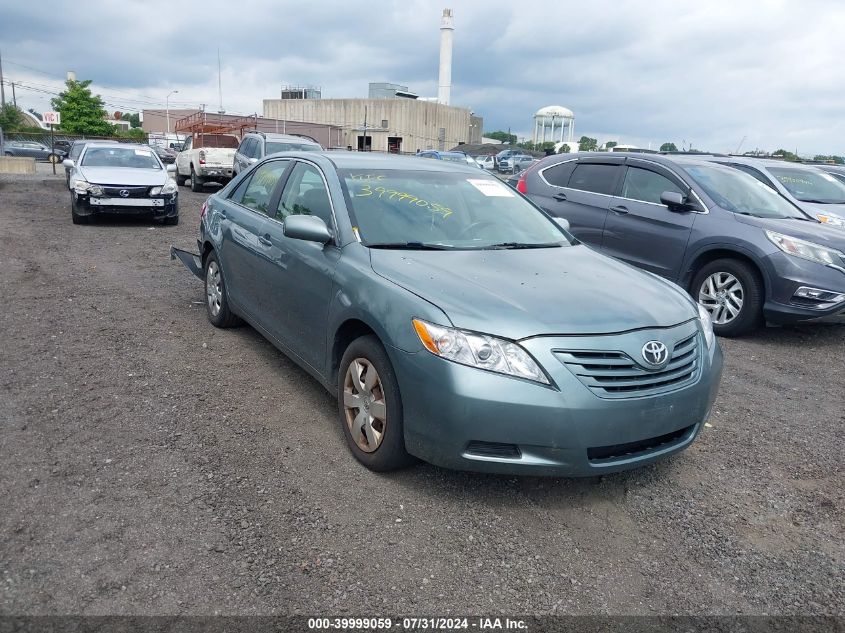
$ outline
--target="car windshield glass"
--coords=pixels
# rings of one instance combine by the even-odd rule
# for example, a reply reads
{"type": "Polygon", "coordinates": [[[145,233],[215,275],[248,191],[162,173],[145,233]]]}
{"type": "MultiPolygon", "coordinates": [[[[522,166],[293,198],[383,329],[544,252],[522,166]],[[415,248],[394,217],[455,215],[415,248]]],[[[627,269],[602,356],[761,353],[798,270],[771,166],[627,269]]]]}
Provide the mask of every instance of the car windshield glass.
{"type": "Polygon", "coordinates": [[[340,178],[353,216],[352,221],[361,239],[369,246],[379,245],[432,247],[463,249],[494,248],[528,248],[570,246],[570,239],[554,222],[496,178],[459,172],[380,169],[376,170],[339,170],[340,178]]]}
{"type": "Polygon", "coordinates": [[[724,167],[696,165],[685,167],[690,175],[718,205],[727,210],[741,214],[770,218],[788,218],[807,219],[804,214],[779,194],[753,177],[739,170],[724,167]]]}
{"type": "Polygon", "coordinates": [[[824,203],[845,203],[845,186],[832,175],[819,170],[805,169],[798,169],[786,167],[770,167],[769,170],[797,200],[824,203]]]}
{"type": "Polygon", "coordinates": [[[193,148],[222,148],[237,149],[240,143],[237,137],[224,134],[200,134],[194,139],[193,148]]]}
{"type": "Polygon", "coordinates": [[[136,148],[89,147],[82,157],[82,166],[93,167],[117,167],[151,169],[161,169],[159,162],[154,156],[152,149],[136,148]]]}
{"type": "Polygon", "coordinates": [[[440,158],[445,161],[460,163],[466,163],[466,157],[462,154],[457,154],[441,153],[440,158]]]}
{"type": "Polygon", "coordinates": [[[319,151],[322,149],[318,146],[310,143],[280,142],[268,142],[266,144],[266,149],[265,151],[267,155],[279,152],[294,151],[319,151]]]}

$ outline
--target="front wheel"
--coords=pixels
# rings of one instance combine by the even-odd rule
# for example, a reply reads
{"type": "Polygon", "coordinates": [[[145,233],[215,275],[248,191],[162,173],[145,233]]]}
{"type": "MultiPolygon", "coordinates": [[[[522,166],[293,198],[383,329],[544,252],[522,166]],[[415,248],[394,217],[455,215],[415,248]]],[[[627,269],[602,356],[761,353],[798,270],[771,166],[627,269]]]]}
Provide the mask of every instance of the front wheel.
{"type": "Polygon", "coordinates": [[[356,459],[369,469],[376,471],[391,471],[410,465],[414,460],[405,450],[403,423],[403,411],[399,387],[392,365],[382,344],[375,336],[369,335],[354,340],[345,351],[338,372],[338,400],[340,421],[348,445],[356,459]]]}
{"type": "Polygon", "coordinates": [[[229,308],[225,283],[222,270],[216,255],[213,251],[207,257],[205,263],[205,275],[206,307],[208,319],[215,327],[222,328],[233,327],[239,323],[239,319],[229,308]]]}
{"type": "Polygon", "coordinates": [[[187,181],[186,177],[180,175],[177,167],[177,171],[175,175],[175,180],[177,184],[177,186],[185,186],[187,181]]]}
{"type": "Polygon", "coordinates": [[[741,335],[754,330],[762,323],[762,307],[764,295],[764,288],[759,273],[750,265],[742,261],[734,259],[720,259],[709,263],[702,267],[694,277],[691,289],[695,298],[710,313],[715,333],[720,336],[732,337],[741,335]]]}
{"type": "Polygon", "coordinates": [[[82,214],[78,213],[78,206],[76,201],[71,195],[71,202],[72,220],[73,224],[77,225],[86,224],[90,223],[91,217],[90,215],[82,214]]]}

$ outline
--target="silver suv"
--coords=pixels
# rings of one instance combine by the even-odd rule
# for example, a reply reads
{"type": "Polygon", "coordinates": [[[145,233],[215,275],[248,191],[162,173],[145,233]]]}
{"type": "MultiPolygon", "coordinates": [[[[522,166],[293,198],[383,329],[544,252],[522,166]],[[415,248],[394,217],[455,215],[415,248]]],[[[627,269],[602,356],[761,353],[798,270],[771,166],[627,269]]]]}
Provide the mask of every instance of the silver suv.
{"type": "Polygon", "coordinates": [[[308,137],[293,135],[258,132],[252,132],[245,135],[238,148],[234,159],[233,170],[233,176],[247,169],[253,164],[270,154],[288,151],[323,151],[322,146],[314,140],[308,137]]]}

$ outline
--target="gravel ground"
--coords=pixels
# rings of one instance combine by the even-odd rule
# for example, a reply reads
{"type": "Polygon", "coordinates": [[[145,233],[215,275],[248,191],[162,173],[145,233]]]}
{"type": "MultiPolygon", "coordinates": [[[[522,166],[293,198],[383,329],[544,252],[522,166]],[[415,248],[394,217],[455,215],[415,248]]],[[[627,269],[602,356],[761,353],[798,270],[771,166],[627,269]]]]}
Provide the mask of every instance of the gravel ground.
{"type": "Polygon", "coordinates": [[[399,474],[377,475],[360,467],[345,447],[331,396],[249,327],[218,331],[205,320],[201,283],[168,257],[169,246],[193,247],[201,196],[182,188],[182,225],[172,227],[125,221],[73,226],[62,180],[45,175],[0,180],[1,332],[0,407],[0,614],[186,614],[437,615],[477,613],[562,614],[845,614],[845,504],[842,431],[845,420],[845,327],[833,324],[771,329],[741,340],[723,340],[727,367],[711,424],[690,449],[668,461],[633,472],[585,480],[496,477],[448,471],[422,464],[399,474]]]}

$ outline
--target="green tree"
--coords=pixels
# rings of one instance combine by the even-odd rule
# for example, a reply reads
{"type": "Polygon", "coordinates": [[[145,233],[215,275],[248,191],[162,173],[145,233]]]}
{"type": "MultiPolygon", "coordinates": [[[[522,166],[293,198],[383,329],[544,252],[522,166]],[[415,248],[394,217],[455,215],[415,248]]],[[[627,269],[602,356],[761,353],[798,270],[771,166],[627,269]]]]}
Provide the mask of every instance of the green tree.
{"type": "Polygon", "coordinates": [[[516,143],[516,146],[522,149],[532,151],[536,149],[535,144],[531,141],[524,141],[520,143],[516,143]]]}
{"type": "Polygon", "coordinates": [[[831,161],[835,164],[840,165],[845,163],[845,159],[841,156],[835,155],[816,155],[813,160],[824,162],[831,162],[831,161]]]}
{"type": "Polygon", "coordinates": [[[107,114],[103,106],[103,102],[99,95],[93,95],[89,87],[92,80],[77,81],[73,80],[67,80],[65,90],[51,100],[52,107],[61,114],[61,121],[60,129],[69,133],[106,136],[114,134],[114,127],[105,120],[107,114]]]}
{"type": "Polygon", "coordinates": [[[22,111],[12,104],[8,103],[0,107],[0,127],[6,132],[15,131],[22,127],[24,123],[22,111]]]}
{"type": "Polygon", "coordinates": [[[618,142],[614,141],[609,141],[605,143],[605,149],[609,151],[610,150],[618,145],[618,142]]]}
{"type": "Polygon", "coordinates": [[[140,117],[138,113],[123,113],[121,119],[129,122],[132,128],[140,128],[141,124],[140,117]]]}
{"type": "Polygon", "coordinates": [[[497,140],[501,141],[503,143],[514,144],[518,141],[517,136],[503,131],[496,131],[488,133],[484,133],[483,136],[497,140]]]}
{"type": "Polygon", "coordinates": [[[784,149],[779,149],[773,153],[773,157],[782,157],[785,161],[797,162],[801,160],[796,154],[784,149]]]}
{"type": "Polygon", "coordinates": [[[661,152],[677,152],[678,150],[676,145],[672,142],[665,142],[659,148],[661,152]]]}
{"type": "Polygon", "coordinates": [[[596,151],[598,146],[597,139],[585,136],[582,136],[579,141],[579,151],[596,151]]]}
{"type": "Polygon", "coordinates": [[[570,153],[571,150],[569,145],[565,143],[563,143],[560,148],[558,152],[560,154],[570,153]]]}

